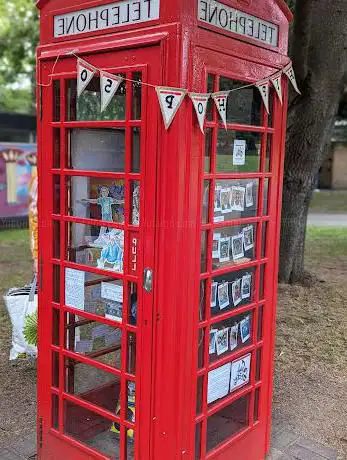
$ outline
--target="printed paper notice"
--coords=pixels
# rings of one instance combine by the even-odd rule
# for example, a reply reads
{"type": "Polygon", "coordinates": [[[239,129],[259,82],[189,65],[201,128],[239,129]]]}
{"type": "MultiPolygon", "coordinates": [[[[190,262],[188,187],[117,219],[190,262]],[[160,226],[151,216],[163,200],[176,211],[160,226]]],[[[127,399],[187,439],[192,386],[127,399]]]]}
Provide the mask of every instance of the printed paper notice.
{"type": "Polygon", "coordinates": [[[85,284],[85,272],[78,270],[67,268],[65,270],[65,305],[71,307],[81,310],[84,310],[85,302],[84,296],[85,284]]]}
{"type": "Polygon", "coordinates": [[[230,383],[231,363],[222,366],[214,370],[209,372],[208,377],[208,396],[207,394],[208,404],[209,404],[215,401],[224,397],[229,393],[230,383]]]}
{"type": "Polygon", "coordinates": [[[246,159],[246,140],[237,140],[237,138],[234,142],[233,151],[233,165],[245,165],[246,159]]]}
{"type": "Polygon", "coordinates": [[[101,297],[105,299],[113,301],[122,303],[123,301],[123,287],[124,286],[115,284],[103,282],[101,284],[101,297]]]}

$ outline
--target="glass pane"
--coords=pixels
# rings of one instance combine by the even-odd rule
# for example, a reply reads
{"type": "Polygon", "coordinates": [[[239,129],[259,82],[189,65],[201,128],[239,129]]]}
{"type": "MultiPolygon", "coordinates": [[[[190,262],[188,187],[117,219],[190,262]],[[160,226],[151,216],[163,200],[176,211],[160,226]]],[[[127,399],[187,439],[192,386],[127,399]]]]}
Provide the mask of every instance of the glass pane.
{"type": "Polygon", "coordinates": [[[269,193],[269,179],[265,179],[264,182],[264,186],[263,205],[263,215],[268,215],[269,210],[269,206],[268,202],[270,194],[269,193]]]}
{"type": "Polygon", "coordinates": [[[119,377],[112,374],[70,358],[65,358],[65,391],[70,394],[74,395],[85,401],[103,408],[113,413],[115,413],[120,391],[120,384],[119,377]]]}
{"type": "Polygon", "coordinates": [[[122,331],[105,324],[99,323],[95,321],[86,319],[84,317],[68,313],[66,325],[66,349],[119,369],[121,365],[121,343],[122,331]]]}
{"type": "Polygon", "coordinates": [[[227,266],[236,265],[248,262],[255,259],[256,225],[251,224],[246,226],[245,225],[229,227],[224,227],[217,230],[219,231],[214,233],[214,240],[219,242],[218,249],[212,251],[213,267],[215,269],[223,268],[227,266]]]}
{"type": "Polygon", "coordinates": [[[56,346],[60,346],[60,331],[59,324],[60,316],[60,312],[58,309],[54,308],[52,310],[52,344],[56,346]]]}
{"type": "Polygon", "coordinates": [[[274,102],[275,92],[274,88],[270,85],[269,100],[269,108],[268,125],[269,127],[273,127],[274,117],[274,102]]]}
{"type": "Polygon", "coordinates": [[[105,270],[122,273],[123,271],[124,245],[124,231],[117,229],[109,229],[106,227],[94,226],[72,223],[67,223],[67,230],[68,241],[67,254],[69,261],[105,270]]]}
{"type": "Polygon", "coordinates": [[[205,151],[204,166],[204,170],[207,174],[211,171],[211,167],[212,147],[212,134],[213,132],[211,128],[206,128],[205,133],[205,151]]]}
{"type": "Polygon", "coordinates": [[[141,137],[141,133],[140,128],[132,128],[132,154],[131,171],[134,173],[139,173],[140,171],[140,155],[141,137]]]}
{"type": "Polygon", "coordinates": [[[261,138],[262,138],[260,133],[233,131],[232,130],[218,129],[217,150],[217,172],[225,173],[236,172],[244,172],[249,173],[254,172],[258,172],[260,167],[261,138]]]}
{"type": "Polygon", "coordinates": [[[59,375],[60,377],[59,370],[59,354],[55,352],[52,352],[52,386],[56,388],[59,388],[59,375]]]}
{"type": "Polygon", "coordinates": [[[260,283],[259,292],[259,296],[260,300],[262,300],[264,299],[265,285],[265,269],[266,265],[261,265],[260,270],[260,277],[259,281],[260,283]]]}
{"type": "Polygon", "coordinates": [[[267,235],[268,222],[263,222],[262,225],[262,241],[261,254],[261,258],[265,258],[266,257],[266,253],[267,235]]]}
{"type": "Polygon", "coordinates": [[[127,385],[127,410],[126,419],[134,424],[135,424],[136,418],[136,386],[135,382],[131,381],[128,381],[126,387],[127,385]]]}
{"type": "MultiPolygon", "coordinates": [[[[67,80],[66,85],[67,105],[66,109],[67,121],[74,121],[113,120],[125,120],[126,93],[126,85],[124,81],[120,85],[115,95],[104,111],[101,113],[101,102],[100,81],[100,77],[94,77],[79,98],[77,98],[77,87],[76,80],[67,80]]],[[[119,75],[124,77],[126,75],[120,74],[119,75]]]]}
{"type": "Polygon", "coordinates": [[[59,215],[60,213],[60,176],[54,175],[53,178],[53,213],[59,215]]]}
{"type": "Polygon", "coordinates": [[[119,435],[113,431],[113,422],[89,410],[75,404],[69,401],[64,401],[64,433],[78,440],[82,443],[95,450],[104,454],[113,460],[119,460],[120,456],[119,441],[119,435]]]}
{"type": "Polygon", "coordinates": [[[257,336],[257,340],[260,341],[262,340],[263,336],[263,316],[264,312],[263,310],[264,308],[262,304],[259,308],[258,313],[258,319],[257,336]]]}
{"type": "Polygon", "coordinates": [[[138,226],[140,223],[140,182],[138,181],[132,181],[131,184],[131,201],[132,199],[131,208],[131,224],[134,225],[138,226]]]}
{"type": "Polygon", "coordinates": [[[255,378],[256,382],[260,380],[261,378],[262,357],[262,350],[263,349],[259,348],[256,353],[256,373],[255,378]]]}
{"type": "Polygon", "coordinates": [[[132,111],[132,119],[135,120],[140,120],[141,118],[141,113],[142,91],[142,87],[141,83],[142,79],[142,75],[141,72],[133,72],[132,76],[132,80],[136,81],[132,83],[132,96],[133,100],[132,111]],[[139,83],[134,83],[137,82],[139,83]]]}
{"type": "Polygon", "coordinates": [[[58,429],[59,419],[59,397],[56,395],[52,395],[52,426],[53,428],[58,429]]]}
{"type": "Polygon", "coordinates": [[[257,388],[255,391],[254,408],[254,422],[259,421],[260,403],[260,388],[257,388]]]}
{"type": "Polygon", "coordinates": [[[210,363],[230,354],[238,351],[252,343],[252,336],[253,312],[248,312],[241,315],[236,316],[212,325],[210,329],[210,340],[209,359],[210,363]]]}
{"type": "Polygon", "coordinates": [[[76,176],[67,179],[68,201],[67,205],[68,209],[68,215],[84,218],[94,219],[124,224],[124,205],[125,187],[123,179],[103,179],[94,177],[76,176]]]}
{"type": "Polygon", "coordinates": [[[136,325],[137,323],[138,307],[138,293],[137,295],[138,288],[136,283],[130,283],[129,286],[128,302],[129,306],[128,311],[128,323],[132,325],[136,325]]]}
{"type": "Polygon", "coordinates": [[[204,380],[204,376],[199,376],[197,382],[197,398],[196,415],[200,415],[202,413],[203,407],[203,390],[204,380]]]}
{"type": "Polygon", "coordinates": [[[203,273],[207,271],[207,232],[202,232],[201,237],[201,272],[203,273]]]}
{"type": "Polygon", "coordinates": [[[220,222],[243,218],[255,217],[257,215],[258,199],[259,179],[243,179],[241,180],[232,180],[216,181],[214,204],[214,222],[220,222]]]}
{"type": "MultiPolygon", "coordinates": [[[[210,74],[209,73],[207,80],[207,93],[212,93],[214,92],[214,88],[215,76],[210,74]]],[[[213,109],[214,103],[211,97],[208,101],[207,109],[207,113],[206,116],[208,121],[211,121],[213,118],[213,109]]]]}
{"type": "Polygon", "coordinates": [[[54,264],[52,269],[53,271],[53,301],[57,303],[60,303],[60,266],[54,264]]]}
{"type": "Polygon", "coordinates": [[[60,152],[61,148],[60,133],[60,129],[53,128],[53,168],[60,168],[60,152]]]}
{"type": "Polygon", "coordinates": [[[244,429],[248,427],[249,421],[249,414],[250,394],[247,394],[230,405],[219,411],[208,419],[207,428],[207,452],[215,448],[220,444],[228,440],[244,429]]]}
{"type": "Polygon", "coordinates": [[[123,281],[79,270],[65,268],[65,305],[73,308],[100,316],[118,322],[122,322],[123,314],[123,281]]]}
{"type": "Polygon", "coordinates": [[[54,101],[53,104],[53,121],[55,122],[60,121],[60,103],[61,99],[60,94],[60,80],[54,80],[53,85],[53,97],[54,101]]]}
{"type": "Polygon", "coordinates": [[[127,362],[127,373],[135,375],[136,371],[136,337],[135,333],[129,332],[128,334],[128,338],[127,343],[128,343],[127,347],[128,351],[127,362]]]}
{"type": "MultiPolygon", "coordinates": [[[[227,121],[230,123],[236,123],[248,125],[259,126],[261,123],[261,117],[262,97],[257,87],[249,87],[232,92],[232,97],[228,97],[227,116],[227,121]]],[[[226,91],[247,85],[247,83],[229,79],[221,76],[220,81],[220,91],[226,91]]]]}
{"type": "Polygon", "coordinates": [[[272,142],[273,138],[271,134],[268,134],[267,137],[266,156],[265,168],[265,172],[270,172],[272,168],[272,142]]]}
{"type": "Polygon", "coordinates": [[[53,258],[59,259],[60,257],[60,221],[53,221],[53,258]]]}
{"type": "Polygon", "coordinates": [[[251,303],[254,299],[255,268],[251,268],[249,269],[228,273],[218,277],[215,277],[212,282],[211,297],[211,315],[215,316],[219,314],[224,313],[236,307],[240,307],[251,303]]]}
{"type": "Polygon", "coordinates": [[[207,286],[207,281],[203,280],[200,283],[200,296],[199,315],[199,321],[203,321],[206,317],[206,296],[207,290],[206,292],[207,286]]]}
{"type": "Polygon", "coordinates": [[[115,129],[72,129],[68,131],[68,168],[73,169],[112,172],[124,172],[125,158],[125,128],[117,128],[115,129]]]}
{"type": "Polygon", "coordinates": [[[248,384],[250,379],[251,365],[251,353],[244,356],[233,361],[216,368],[208,373],[208,386],[207,403],[210,405],[217,401],[226,397],[232,392],[248,384]]]}
{"type": "Polygon", "coordinates": [[[205,329],[199,329],[198,340],[198,367],[200,370],[203,366],[204,368],[204,352],[205,346],[204,348],[205,336],[205,329]]]}
{"type": "Polygon", "coordinates": [[[195,460],[200,460],[201,458],[201,441],[202,427],[202,423],[196,425],[195,438],[195,460]]]}
{"type": "Polygon", "coordinates": [[[209,207],[209,195],[210,185],[210,181],[204,181],[203,189],[202,204],[203,202],[202,217],[202,222],[204,223],[208,223],[209,207]]]}

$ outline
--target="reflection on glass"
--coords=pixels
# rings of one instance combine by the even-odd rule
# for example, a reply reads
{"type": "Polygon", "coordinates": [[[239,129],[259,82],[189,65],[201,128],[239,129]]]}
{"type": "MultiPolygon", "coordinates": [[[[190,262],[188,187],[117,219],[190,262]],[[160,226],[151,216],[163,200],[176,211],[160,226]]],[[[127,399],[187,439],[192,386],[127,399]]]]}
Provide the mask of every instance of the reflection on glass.
{"type": "Polygon", "coordinates": [[[208,419],[207,428],[207,452],[217,447],[220,444],[234,436],[242,430],[248,427],[249,421],[249,414],[250,394],[247,395],[240,398],[228,406],[222,409],[208,419]]]}
{"type": "Polygon", "coordinates": [[[140,132],[140,128],[132,128],[132,152],[131,171],[134,173],[139,173],[140,171],[140,145],[141,139],[140,132]]]}
{"type": "Polygon", "coordinates": [[[68,260],[74,262],[81,264],[115,272],[123,273],[124,245],[124,231],[122,230],[100,226],[94,226],[72,223],[67,224],[68,245],[67,249],[68,260]]]}
{"type": "Polygon", "coordinates": [[[124,172],[125,158],[125,129],[73,129],[68,132],[68,168],[73,169],[112,172],[124,172]]]}
{"type": "Polygon", "coordinates": [[[205,151],[204,166],[204,170],[207,174],[211,171],[211,167],[212,147],[212,132],[213,132],[211,128],[206,128],[205,133],[205,151]]]}
{"type": "Polygon", "coordinates": [[[253,312],[249,312],[233,317],[212,325],[210,329],[210,337],[209,360],[210,363],[215,361],[230,354],[238,351],[252,343],[252,336],[253,312]]]}
{"type": "Polygon", "coordinates": [[[88,447],[100,452],[113,460],[119,460],[120,456],[119,435],[112,431],[113,424],[111,420],[105,418],[87,409],[77,405],[69,401],[64,401],[64,433],[79,441],[88,447]]]}
{"type": "Polygon", "coordinates": [[[199,330],[198,339],[198,368],[201,369],[204,365],[204,347],[205,329],[201,329],[199,330]]]}
{"type": "Polygon", "coordinates": [[[271,171],[272,163],[272,143],[273,137],[270,133],[269,135],[268,133],[267,138],[266,155],[265,172],[269,172],[271,171]]]}
{"type": "Polygon", "coordinates": [[[201,439],[202,427],[202,423],[196,425],[195,438],[195,460],[200,460],[201,458],[201,439]]]}
{"type": "Polygon", "coordinates": [[[263,349],[259,348],[256,353],[256,373],[255,378],[256,382],[260,380],[261,378],[262,357],[262,350],[263,349]]]}
{"type": "Polygon", "coordinates": [[[255,390],[254,407],[254,422],[259,421],[260,405],[260,388],[258,388],[255,390]]]}
{"type": "Polygon", "coordinates": [[[249,304],[254,300],[255,267],[247,269],[229,273],[213,278],[211,288],[211,315],[214,316],[224,313],[234,308],[249,304]]]}
{"type": "Polygon", "coordinates": [[[127,343],[128,343],[127,347],[128,351],[127,362],[127,373],[135,375],[136,371],[136,337],[135,333],[129,332],[128,334],[127,343]]]}
{"type": "Polygon", "coordinates": [[[53,105],[53,121],[55,122],[60,121],[60,103],[61,99],[60,94],[60,80],[54,80],[53,85],[53,96],[54,100],[53,105]]]}
{"type": "MultiPolygon", "coordinates": [[[[214,92],[214,88],[215,76],[211,74],[208,74],[207,83],[207,93],[212,93],[214,92]]],[[[207,107],[207,111],[206,116],[208,121],[211,121],[213,118],[213,109],[214,103],[211,97],[208,101],[207,107]]]]}
{"type": "Polygon", "coordinates": [[[59,324],[60,316],[60,312],[58,309],[54,308],[52,310],[52,344],[56,346],[60,346],[60,331],[59,324]]]}
{"type": "Polygon", "coordinates": [[[269,180],[267,177],[264,181],[264,186],[263,205],[263,215],[265,216],[268,214],[269,210],[268,202],[269,198],[269,180]]]}
{"type": "Polygon", "coordinates": [[[60,168],[60,150],[61,146],[60,141],[60,129],[54,128],[53,131],[53,168],[60,168]]]}
{"type": "Polygon", "coordinates": [[[53,428],[58,429],[59,419],[59,397],[56,395],[52,395],[52,426],[53,428]]]}
{"type": "Polygon", "coordinates": [[[200,283],[200,297],[199,316],[199,321],[203,321],[205,319],[206,313],[206,290],[207,282],[206,280],[202,280],[200,283]]]}
{"type": "Polygon", "coordinates": [[[60,266],[58,265],[53,265],[52,269],[53,273],[53,301],[57,303],[61,302],[60,301],[60,266]]]}
{"type": "Polygon", "coordinates": [[[206,180],[204,181],[203,190],[202,201],[203,205],[202,212],[202,222],[204,223],[208,223],[209,209],[209,198],[210,182],[206,180]]]}
{"type": "Polygon", "coordinates": [[[214,243],[212,249],[213,268],[215,269],[222,268],[226,266],[235,265],[245,263],[255,259],[256,224],[253,224],[240,226],[224,227],[215,232],[213,237],[214,243]]]}
{"type": "Polygon", "coordinates": [[[204,376],[200,376],[199,378],[198,376],[197,387],[197,398],[196,415],[200,415],[202,413],[203,405],[203,390],[204,380],[204,376]]]}
{"type": "MultiPolygon", "coordinates": [[[[227,117],[227,122],[234,123],[257,126],[261,125],[261,117],[262,97],[257,87],[249,87],[247,88],[241,89],[232,93],[232,97],[228,98],[227,117]]],[[[226,91],[247,85],[247,83],[229,79],[221,76],[220,81],[220,91],[226,91]]]]}
{"type": "Polygon", "coordinates": [[[65,358],[65,391],[68,393],[78,397],[83,400],[91,403],[107,410],[113,413],[115,413],[118,396],[120,392],[120,386],[119,377],[99,369],[70,358],[65,358]]]}
{"type": "Polygon", "coordinates": [[[259,179],[243,179],[239,180],[226,180],[216,181],[214,204],[214,222],[220,222],[243,218],[255,217],[257,213],[259,179]]]}
{"type": "Polygon", "coordinates": [[[59,259],[60,257],[60,221],[53,221],[53,258],[59,259]]]}
{"type": "Polygon", "coordinates": [[[56,388],[59,388],[59,354],[55,352],[52,352],[52,386],[56,388]]]}
{"type": "MultiPolygon", "coordinates": [[[[120,85],[115,95],[105,110],[101,113],[101,102],[100,81],[100,77],[94,77],[81,95],[77,99],[77,84],[76,80],[67,80],[66,85],[67,105],[66,109],[67,121],[74,121],[114,120],[125,120],[126,91],[126,85],[124,81],[120,85]]],[[[123,77],[126,75],[118,74],[123,77]]]]}
{"type": "MultiPolygon", "coordinates": [[[[109,277],[73,269],[67,268],[65,271],[65,305],[75,309],[103,317],[109,320],[119,322],[123,322],[123,284],[122,280],[117,280],[109,277]]],[[[111,333],[110,339],[113,337],[111,333]]]]}
{"type": "Polygon", "coordinates": [[[262,304],[259,308],[258,313],[258,319],[257,336],[257,340],[260,341],[262,340],[263,336],[263,318],[264,310],[263,312],[264,307],[262,304]]]}
{"type": "Polygon", "coordinates": [[[129,283],[128,305],[128,323],[132,325],[137,325],[138,303],[137,284],[133,283],[129,283]]]}
{"type": "Polygon", "coordinates": [[[225,129],[218,129],[217,152],[217,172],[223,172],[227,173],[232,172],[244,172],[248,173],[253,172],[258,172],[260,167],[261,137],[261,133],[226,131],[225,129]]]}
{"type": "Polygon", "coordinates": [[[201,237],[201,272],[203,273],[207,271],[207,232],[202,232],[201,237]]]}
{"type": "Polygon", "coordinates": [[[81,316],[68,313],[66,317],[66,349],[79,354],[87,356],[90,358],[116,368],[120,368],[121,362],[121,341],[122,331],[105,324],[99,323],[95,321],[87,319],[81,316]]]}
{"type": "Polygon", "coordinates": [[[83,176],[73,176],[67,179],[68,192],[68,214],[77,217],[94,219],[124,224],[124,206],[125,188],[123,179],[105,179],[83,176]]]}
{"type": "Polygon", "coordinates": [[[266,256],[267,235],[268,222],[263,222],[262,225],[262,237],[261,254],[261,258],[265,258],[266,256]]]}
{"type": "Polygon", "coordinates": [[[269,99],[269,110],[268,125],[269,127],[273,127],[274,119],[274,104],[275,92],[274,88],[270,86],[269,99]]]}
{"type": "Polygon", "coordinates": [[[142,91],[142,87],[141,83],[142,79],[142,75],[141,72],[133,72],[132,74],[132,78],[135,82],[132,83],[132,96],[133,100],[132,113],[132,119],[135,120],[140,120],[141,118],[141,113],[142,91]]]}
{"type": "Polygon", "coordinates": [[[56,214],[60,214],[60,176],[54,175],[53,178],[53,213],[56,214]]]}

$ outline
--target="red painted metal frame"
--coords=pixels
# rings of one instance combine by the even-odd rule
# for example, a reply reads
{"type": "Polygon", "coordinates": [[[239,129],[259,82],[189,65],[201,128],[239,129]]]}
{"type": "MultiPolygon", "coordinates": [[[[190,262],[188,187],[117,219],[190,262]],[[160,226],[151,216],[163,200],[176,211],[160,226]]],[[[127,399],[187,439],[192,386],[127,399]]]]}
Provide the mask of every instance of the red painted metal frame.
{"type": "MultiPolygon", "coordinates": [[[[64,414],[60,403],[58,426],[53,428],[51,395],[91,410],[109,420],[122,423],[121,458],[125,459],[126,430],[134,425],[125,419],[125,381],[136,381],[136,460],[161,460],[164,452],[166,460],[195,459],[195,426],[201,426],[201,459],[232,460],[262,460],[269,449],[275,318],[282,176],[286,116],[286,99],[283,109],[276,100],[273,110],[273,126],[269,128],[265,112],[261,126],[229,124],[228,129],[259,133],[264,141],[269,134],[273,137],[271,171],[265,171],[266,142],[262,142],[260,173],[216,174],[217,127],[221,126],[214,108],[213,119],[205,123],[213,132],[212,169],[206,174],[203,168],[205,140],[199,129],[191,103],[186,97],[169,131],[164,130],[154,89],[145,87],[141,121],[131,120],[128,113],[125,121],[95,121],[81,122],[65,120],[65,99],[61,98],[61,121],[52,121],[53,91],[51,86],[38,87],[39,115],[38,129],[40,188],[40,287],[39,330],[40,340],[38,400],[39,433],[38,437],[39,455],[42,460],[64,457],[78,459],[108,458],[62,432],[64,414]],[[65,349],[65,312],[73,314],[74,310],[57,302],[53,294],[53,265],[60,274],[60,299],[64,298],[63,277],[65,266],[110,277],[109,272],[62,260],[66,253],[66,230],[69,223],[100,225],[101,221],[53,213],[52,176],[60,177],[61,188],[60,207],[64,211],[66,204],[65,178],[83,176],[141,181],[141,224],[139,229],[127,223],[124,227],[126,232],[140,234],[141,266],[137,276],[126,272],[112,276],[126,283],[137,283],[142,305],[137,327],[124,322],[117,328],[137,334],[137,372],[135,376],[126,371],[126,334],[122,333],[122,369],[117,369],[65,349]],[[127,153],[130,148],[130,128],[141,126],[141,150],[143,171],[130,174],[130,158],[128,153],[125,174],[71,170],[66,167],[64,154],[59,168],[52,168],[53,129],[60,129],[61,152],[67,149],[65,130],[82,127],[127,128],[127,153]],[[122,407],[120,416],[63,391],[65,356],[110,373],[120,379],[122,407]],[[211,259],[206,273],[200,273],[201,231],[208,234],[207,255],[211,254],[213,229],[251,223],[257,227],[256,258],[242,265],[212,270],[211,259]],[[213,224],[213,198],[216,179],[259,179],[258,214],[253,218],[213,224]],[[209,313],[211,278],[242,269],[255,268],[255,296],[250,304],[212,318],[209,313]],[[209,364],[209,326],[249,311],[253,311],[252,338],[250,346],[209,364]],[[244,395],[250,395],[249,427],[205,454],[207,418],[244,395]],[[251,382],[224,399],[207,407],[207,375],[209,371],[246,353],[252,353],[251,382]],[[146,266],[154,269],[154,290],[150,296],[142,291],[142,269],[146,266]],[[208,223],[202,223],[202,188],[205,180],[210,182],[208,223]],[[52,352],[60,354],[60,388],[52,387],[52,352]],[[52,245],[54,236],[52,222],[60,222],[60,259],[53,258],[52,245]],[[197,377],[204,378],[203,412],[196,414],[197,377]],[[60,311],[60,344],[52,344],[53,311],[60,311]],[[200,281],[206,284],[206,317],[199,323],[200,281]],[[200,369],[197,365],[198,339],[199,330],[204,330],[204,363],[200,369]],[[268,213],[261,215],[265,180],[269,182],[268,213]],[[255,380],[256,353],[260,348],[262,352],[261,377],[255,380]],[[253,419],[256,390],[260,391],[259,420],[253,419]],[[264,222],[267,226],[266,252],[262,254],[261,241],[264,222]],[[263,313],[262,337],[258,339],[259,308],[263,313]],[[265,285],[261,296],[260,266],[264,272],[265,285]]],[[[282,0],[262,0],[249,6],[236,0],[222,0],[226,4],[279,24],[280,40],[278,50],[239,37],[235,39],[205,28],[196,20],[196,2],[162,0],[160,21],[143,24],[139,30],[132,26],[57,40],[52,39],[53,16],[63,11],[81,9],[81,0],[38,1],[41,12],[41,45],[38,52],[39,62],[37,75],[41,83],[48,84],[56,56],[61,56],[53,76],[60,81],[76,76],[76,60],[62,55],[71,49],[98,67],[130,72],[140,69],[152,84],[186,88],[190,91],[206,92],[207,73],[215,75],[214,91],[219,89],[219,76],[250,82],[264,78],[287,63],[288,23],[291,15],[282,0]]],[[[114,322],[83,312],[84,319],[110,325],[114,322]]],[[[111,3],[107,0],[84,2],[83,7],[111,3]]],[[[120,224],[108,224],[112,228],[123,228],[120,224]]],[[[129,189],[125,198],[129,204],[129,189]]]]}

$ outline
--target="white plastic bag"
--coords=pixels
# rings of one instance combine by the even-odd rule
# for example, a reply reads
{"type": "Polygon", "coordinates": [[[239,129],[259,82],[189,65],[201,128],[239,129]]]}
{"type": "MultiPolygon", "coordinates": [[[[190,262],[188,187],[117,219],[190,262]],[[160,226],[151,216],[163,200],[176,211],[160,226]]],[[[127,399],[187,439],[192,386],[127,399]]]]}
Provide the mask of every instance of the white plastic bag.
{"type": "Polygon", "coordinates": [[[24,336],[23,330],[26,316],[34,314],[37,310],[37,294],[35,294],[36,288],[36,279],[32,284],[32,285],[17,289],[18,288],[10,289],[4,297],[5,304],[11,320],[12,326],[12,347],[10,353],[10,360],[14,360],[18,358],[37,358],[37,347],[28,344],[24,336]]]}

